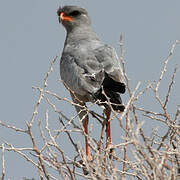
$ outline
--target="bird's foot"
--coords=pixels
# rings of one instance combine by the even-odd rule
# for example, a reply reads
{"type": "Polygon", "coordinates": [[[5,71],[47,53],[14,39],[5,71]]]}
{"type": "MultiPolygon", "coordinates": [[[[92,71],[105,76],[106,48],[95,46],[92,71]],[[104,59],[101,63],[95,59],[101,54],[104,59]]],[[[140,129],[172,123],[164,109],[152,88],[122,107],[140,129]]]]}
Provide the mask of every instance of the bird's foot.
{"type": "Polygon", "coordinates": [[[112,143],[107,146],[107,151],[105,152],[107,152],[110,159],[114,158],[112,159],[115,160],[117,159],[115,149],[115,147],[112,143]]]}
{"type": "Polygon", "coordinates": [[[77,162],[82,166],[78,166],[76,167],[82,168],[84,175],[88,175],[90,173],[88,172],[92,170],[93,171],[94,171],[94,167],[95,167],[94,161],[91,155],[87,156],[87,158],[85,161],[81,160],[77,162]]]}

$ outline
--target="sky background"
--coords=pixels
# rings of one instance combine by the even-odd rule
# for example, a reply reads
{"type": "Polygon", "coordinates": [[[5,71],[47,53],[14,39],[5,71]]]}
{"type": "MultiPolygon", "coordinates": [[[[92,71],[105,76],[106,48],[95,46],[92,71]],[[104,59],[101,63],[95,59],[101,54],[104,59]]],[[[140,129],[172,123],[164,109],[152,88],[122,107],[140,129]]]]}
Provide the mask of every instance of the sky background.
{"type": "MultiPolygon", "coordinates": [[[[158,79],[164,61],[169,53],[169,49],[176,39],[180,40],[180,0],[175,0],[171,1],[165,0],[154,0],[148,1],[140,0],[132,1],[114,0],[110,1],[98,0],[99,1],[91,0],[72,1],[44,0],[0,0],[0,120],[12,125],[22,128],[25,128],[25,122],[31,119],[33,108],[38,97],[38,92],[32,89],[32,86],[42,86],[44,78],[49,66],[50,62],[56,55],[60,55],[63,47],[65,36],[65,30],[58,22],[56,11],[60,5],[78,5],[86,8],[92,20],[92,26],[102,40],[116,48],[118,55],[120,55],[119,41],[120,33],[123,34],[127,72],[130,79],[132,90],[140,80],[142,84],[141,88],[145,87],[148,83],[158,79]]],[[[6,179],[20,180],[24,177],[33,178],[33,177],[38,179],[38,175],[31,165],[14,153],[6,153],[6,179]]],[[[3,138],[12,144],[24,146],[27,144],[27,137],[21,134],[17,135],[11,131],[0,126],[0,144],[3,138]]],[[[66,89],[58,82],[59,76],[59,58],[55,65],[55,71],[49,82],[49,89],[64,97],[70,97],[66,89]]],[[[177,104],[180,104],[180,73],[178,70],[176,78],[176,82],[169,108],[170,111],[175,109],[177,104]]],[[[175,65],[180,65],[180,45],[178,45],[172,58],[168,65],[169,69],[167,74],[172,74],[175,65]]],[[[167,82],[169,82],[168,75],[160,88],[162,93],[167,92],[167,82]]],[[[70,106],[65,105],[63,110],[65,113],[75,110],[70,106]]],[[[144,104],[152,106],[151,95],[144,104]]],[[[44,114],[45,108],[40,109],[40,116],[44,114]]],[[[129,100],[127,95],[123,97],[125,103],[129,100]]],[[[153,124],[147,127],[153,127],[153,124]]]]}

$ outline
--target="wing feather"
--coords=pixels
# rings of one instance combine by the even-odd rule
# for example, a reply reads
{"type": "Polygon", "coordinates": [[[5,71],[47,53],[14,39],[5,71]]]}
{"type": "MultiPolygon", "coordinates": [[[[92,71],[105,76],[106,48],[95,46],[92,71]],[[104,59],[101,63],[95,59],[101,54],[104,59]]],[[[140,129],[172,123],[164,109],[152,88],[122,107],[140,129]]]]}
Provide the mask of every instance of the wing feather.
{"type": "Polygon", "coordinates": [[[68,87],[73,91],[78,94],[82,95],[87,95],[87,93],[93,94],[95,92],[99,90],[104,79],[104,74],[103,69],[100,64],[96,59],[96,61],[92,60],[94,58],[89,59],[89,57],[83,56],[85,57],[79,56],[73,55],[68,53],[64,53],[61,58],[60,65],[60,72],[61,78],[68,87]]]}
{"type": "Polygon", "coordinates": [[[103,66],[106,73],[114,80],[118,82],[122,83],[126,82],[124,80],[123,72],[122,74],[122,69],[120,65],[120,62],[116,53],[115,49],[108,45],[104,45],[94,50],[95,54],[95,55],[97,59],[103,66]]]}

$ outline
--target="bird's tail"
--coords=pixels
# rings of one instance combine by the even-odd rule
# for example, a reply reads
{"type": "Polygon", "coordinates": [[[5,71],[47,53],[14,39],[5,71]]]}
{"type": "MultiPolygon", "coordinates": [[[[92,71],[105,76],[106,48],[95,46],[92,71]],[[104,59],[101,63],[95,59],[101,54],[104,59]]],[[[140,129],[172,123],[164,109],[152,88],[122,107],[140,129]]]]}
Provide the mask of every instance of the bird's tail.
{"type": "Polygon", "coordinates": [[[108,103],[109,102],[110,102],[113,109],[113,110],[118,111],[118,110],[122,112],[124,111],[125,107],[122,103],[122,101],[119,93],[117,92],[112,91],[108,89],[104,88],[104,93],[102,89],[102,88],[100,89],[95,93],[93,95],[96,100],[100,100],[100,103],[98,104],[103,105],[106,107],[109,106],[108,103]]]}

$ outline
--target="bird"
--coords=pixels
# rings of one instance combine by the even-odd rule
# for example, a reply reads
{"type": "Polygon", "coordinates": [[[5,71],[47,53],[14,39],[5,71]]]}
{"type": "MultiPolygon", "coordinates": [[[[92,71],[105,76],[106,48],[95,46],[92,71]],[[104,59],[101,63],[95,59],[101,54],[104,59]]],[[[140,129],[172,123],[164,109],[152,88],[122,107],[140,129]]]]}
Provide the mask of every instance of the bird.
{"type": "Polygon", "coordinates": [[[60,73],[61,79],[67,89],[69,90],[76,109],[78,113],[79,117],[82,121],[85,135],[86,153],[87,158],[91,159],[91,155],[90,148],[88,141],[88,124],[89,120],[88,115],[84,107],[87,102],[97,103],[99,105],[104,107],[104,111],[106,116],[106,133],[107,147],[112,144],[111,135],[111,131],[110,116],[112,110],[120,112],[124,111],[125,107],[122,103],[121,99],[120,94],[124,94],[126,90],[125,80],[119,60],[116,52],[114,48],[107,44],[101,41],[93,29],[91,25],[91,21],[90,17],[85,9],[81,7],[71,5],[67,5],[63,7],[59,7],[57,11],[58,18],[60,23],[65,27],[66,33],[66,37],[60,61],[60,73]]]}

